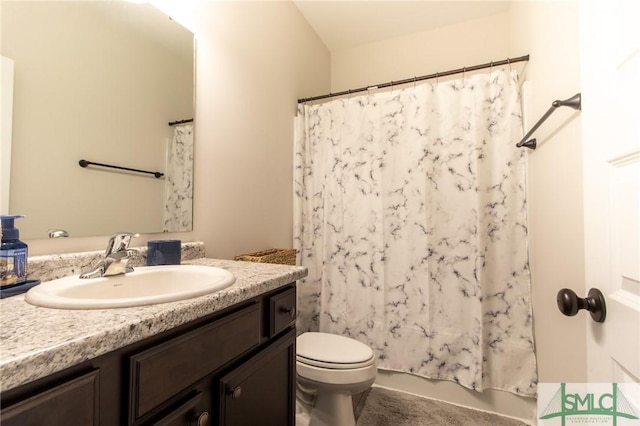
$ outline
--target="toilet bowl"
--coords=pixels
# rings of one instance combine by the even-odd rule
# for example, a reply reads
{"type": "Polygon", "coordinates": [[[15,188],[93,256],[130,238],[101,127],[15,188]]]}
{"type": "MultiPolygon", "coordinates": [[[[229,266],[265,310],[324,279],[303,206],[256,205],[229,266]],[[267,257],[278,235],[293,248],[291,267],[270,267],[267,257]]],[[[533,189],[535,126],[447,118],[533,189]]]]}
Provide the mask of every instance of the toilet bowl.
{"type": "Polygon", "coordinates": [[[309,426],[355,426],[352,402],[352,395],[364,392],[373,384],[376,374],[375,356],[370,347],[356,340],[343,336],[319,332],[306,332],[297,337],[296,369],[297,373],[297,399],[309,412],[309,426]]]}

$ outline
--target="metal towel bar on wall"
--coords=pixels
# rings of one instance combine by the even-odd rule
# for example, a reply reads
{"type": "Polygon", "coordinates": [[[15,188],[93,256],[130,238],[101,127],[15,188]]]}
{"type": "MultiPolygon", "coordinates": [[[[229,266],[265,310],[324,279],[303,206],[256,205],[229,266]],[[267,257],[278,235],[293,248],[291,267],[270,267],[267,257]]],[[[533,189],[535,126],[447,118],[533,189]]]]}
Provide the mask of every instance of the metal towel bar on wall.
{"type": "Polygon", "coordinates": [[[150,174],[154,176],[159,179],[165,174],[160,172],[154,171],[149,171],[131,168],[113,165],[95,162],[90,161],[82,159],[77,163],[84,168],[93,165],[109,168],[128,171],[141,173],[146,174],[150,174]]]}
{"type": "Polygon", "coordinates": [[[567,106],[575,110],[581,110],[581,93],[577,93],[577,94],[565,100],[557,100],[553,102],[551,107],[547,111],[529,131],[522,139],[522,140],[515,145],[518,147],[526,147],[533,150],[537,147],[537,143],[535,138],[529,139],[531,136],[538,128],[558,107],[567,106]]]}

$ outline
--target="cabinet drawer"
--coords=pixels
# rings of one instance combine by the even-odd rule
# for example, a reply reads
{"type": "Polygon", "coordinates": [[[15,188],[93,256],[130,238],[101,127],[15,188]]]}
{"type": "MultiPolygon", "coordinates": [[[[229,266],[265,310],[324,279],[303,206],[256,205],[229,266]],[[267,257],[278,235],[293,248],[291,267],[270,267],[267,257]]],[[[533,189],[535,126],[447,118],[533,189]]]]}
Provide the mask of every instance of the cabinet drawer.
{"type": "Polygon", "coordinates": [[[295,286],[285,291],[270,297],[270,320],[269,337],[272,337],[291,325],[295,322],[297,310],[296,309],[296,288],[295,286]]]}
{"type": "Polygon", "coordinates": [[[98,414],[99,374],[96,370],[37,394],[25,400],[2,409],[1,415],[3,426],[62,425],[99,425],[98,414]]]}
{"type": "Polygon", "coordinates": [[[221,367],[228,362],[257,346],[260,341],[260,304],[256,302],[250,306],[190,332],[130,357],[130,382],[131,395],[129,417],[131,423],[150,411],[169,398],[221,367]]]}

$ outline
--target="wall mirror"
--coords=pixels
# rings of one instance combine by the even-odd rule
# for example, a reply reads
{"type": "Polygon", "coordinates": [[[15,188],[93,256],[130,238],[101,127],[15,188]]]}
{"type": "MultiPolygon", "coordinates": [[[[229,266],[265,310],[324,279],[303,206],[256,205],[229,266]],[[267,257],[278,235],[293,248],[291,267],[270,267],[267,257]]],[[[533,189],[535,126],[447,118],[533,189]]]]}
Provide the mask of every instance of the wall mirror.
{"type": "Polygon", "coordinates": [[[63,229],[71,237],[103,236],[123,231],[146,233],[189,231],[192,227],[193,124],[169,125],[173,122],[193,119],[194,113],[194,35],[150,4],[114,1],[3,1],[1,15],[1,51],[3,62],[3,123],[11,123],[9,137],[3,129],[2,154],[11,153],[11,163],[3,162],[2,177],[10,182],[9,189],[2,189],[3,213],[23,214],[27,217],[17,222],[22,239],[47,238],[50,230],[63,229]],[[163,173],[163,177],[97,166],[80,167],[78,163],[83,160],[163,173]],[[4,67],[7,59],[12,67],[12,99],[7,99],[4,67]]]}

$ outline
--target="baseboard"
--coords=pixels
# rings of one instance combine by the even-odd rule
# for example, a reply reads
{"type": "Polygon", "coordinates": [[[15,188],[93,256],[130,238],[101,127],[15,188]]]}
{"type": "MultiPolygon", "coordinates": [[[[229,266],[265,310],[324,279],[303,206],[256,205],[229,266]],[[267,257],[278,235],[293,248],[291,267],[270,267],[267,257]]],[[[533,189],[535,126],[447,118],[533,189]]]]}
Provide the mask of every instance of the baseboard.
{"type": "Polygon", "coordinates": [[[466,408],[478,410],[515,419],[531,425],[536,425],[536,399],[523,397],[502,391],[489,389],[482,392],[475,392],[452,382],[431,380],[405,373],[379,369],[374,386],[382,387],[444,402],[466,408]]]}

